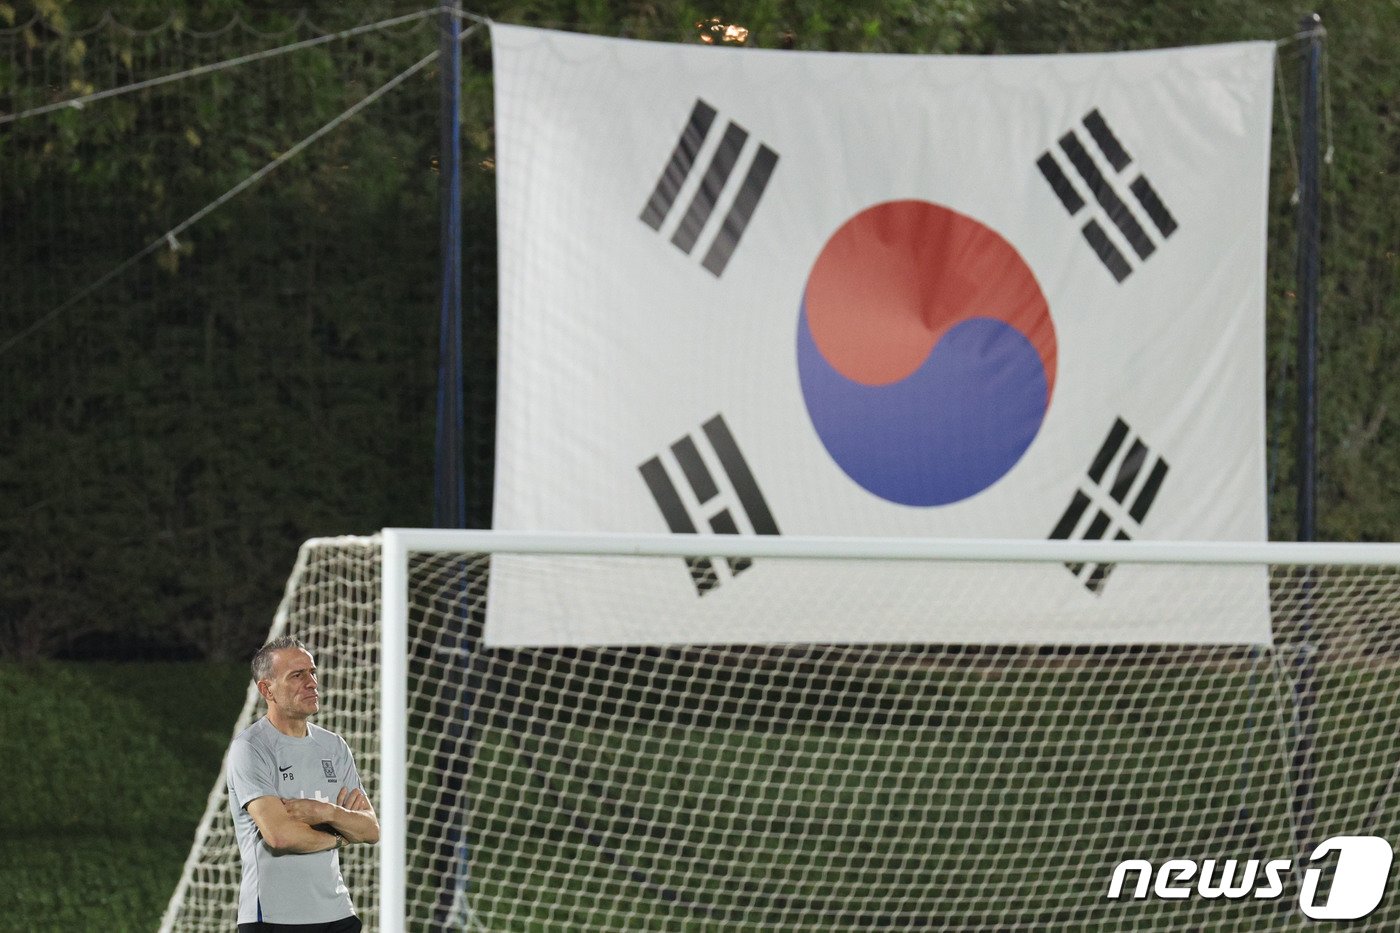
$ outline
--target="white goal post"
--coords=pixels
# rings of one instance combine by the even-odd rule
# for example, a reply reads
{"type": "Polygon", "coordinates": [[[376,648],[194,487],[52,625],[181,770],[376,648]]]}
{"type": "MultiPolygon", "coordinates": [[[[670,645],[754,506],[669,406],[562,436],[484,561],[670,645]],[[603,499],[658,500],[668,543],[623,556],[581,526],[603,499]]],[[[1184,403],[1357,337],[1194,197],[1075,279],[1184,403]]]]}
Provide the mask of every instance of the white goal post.
{"type": "MultiPolygon", "coordinates": [[[[1122,860],[1293,858],[1327,835],[1400,835],[1400,545],[1019,541],[575,534],[387,529],[376,537],[307,542],[274,625],[311,645],[326,676],[323,724],[347,735],[382,820],[380,847],[346,854],[346,879],[367,929],[685,930],[1032,929],[1286,928],[1297,922],[1297,877],[1280,899],[1107,900],[1113,870],[1122,860]],[[1271,644],[753,644],[498,648],[481,641],[492,555],[550,555],[597,562],[650,561],[683,575],[698,554],[722,560],[1053,566],[1093,564],[1149,568],[1256,568],[1267,583],[1271,644]]],[[[162,930],[226,929],[237,899],[238,866],[221,774],[162,930]]],[[[945,615],[978,595],[940,585],[938,592],[860,592],[852,603],[875,615],[916,606],[945,615]]],[[[1400,908],[1385,902],[1372,919],[1384,925],[1400,908]]],[[[251,692],[239,728],[259,713],[251,692]]]]}

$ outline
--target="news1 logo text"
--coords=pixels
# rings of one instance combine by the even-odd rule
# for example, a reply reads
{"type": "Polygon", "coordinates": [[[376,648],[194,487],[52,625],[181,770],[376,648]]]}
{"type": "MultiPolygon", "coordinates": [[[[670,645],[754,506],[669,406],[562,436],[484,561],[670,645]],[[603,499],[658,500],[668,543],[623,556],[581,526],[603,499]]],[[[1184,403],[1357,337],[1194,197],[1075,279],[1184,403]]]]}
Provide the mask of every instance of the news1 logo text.
{"type": "MultiPolygon", "coordinates": [[[[1107,894],[1108,899],[1186,899],[1195,895],[1205,899],[1276,899],[1285,892],[1284,875],[1294,869],[1291,859],[1212,860],[1170,859],[1156,866],[1146,859],[1128,859],[1115,867],[1107,894]]],[[[1369,915],[1384,897],[1394,853],[1387,840],[1374,836],[1333,836],[1315,847],[1308,860],[1315,864],[1335,852],[1337,857],[1325,903],[1319,903],[1318,891],[1325,869],[1313,867],[1304,870],[1298,906],[1304,915],[1313,920],[1355,920],[1369,915]]]]}

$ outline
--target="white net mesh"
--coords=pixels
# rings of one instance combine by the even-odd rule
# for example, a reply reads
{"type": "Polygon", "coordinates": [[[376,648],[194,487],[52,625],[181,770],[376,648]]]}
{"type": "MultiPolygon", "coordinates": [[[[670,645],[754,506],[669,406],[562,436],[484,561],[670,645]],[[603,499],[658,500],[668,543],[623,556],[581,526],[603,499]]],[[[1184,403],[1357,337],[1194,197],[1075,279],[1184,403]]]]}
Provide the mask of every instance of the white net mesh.
{"type": "MultiPolygon", "coordinates": [[[[317,716],[317,723],[342,735],[350,746],[372,801],[379,788],[379,699],[380,545],[377,537],[342,537],[307,541],[302,547],[268,637],[284,633],[299,636],[316,655],[322,692],[327,698],[326,710],[317,716]]],[[[236,927],[241,866],[232,818],[229,811],[224,769],[220,771],[178,886],[163,918],[161,930],[228,932],[236,927]]],[[[341,851],[341,866],[359,914],[367,918],[376,915],[378,863],[374,850],[366,847],[352,847],[341,851]]],[[[233,731],[235,735],[266,712],[251,681],[243,709],[233,731]]]]}
{"type": "MultiPolygon", "coordinates": [[[[1273,647],[842,645],[509,650],[480,647],[488,558],[479,554],[410,555],[407,930],[832,930],[923,929],[1257,930],[1302,927],[1296,870],[1279,898],[1111,900],[1105,897],[1115,865],[1127,859],[1292,859],[1298,868],[1314,843],[1333,835],[1398,835],[1396,728],[1400,723],[1400,575],[1394,567],[1271,567],[1273,647]]],[[[377,547],[359,543],[317,550],[289,591],[288,629],[316,646],[328,701],[319,722],[347,736],[377,801],[373,660],[376,646],[377,547]]],[[[239,871],[228,815],[221,809],[192,857],[193,880],[172,903],[173,929],[228,929],[239,871]]],[[[375,927],[374,850],[362,848],[349,858],[348,883],[367,928],[375,927]]],[[[895,598],[948,606],[947,593],[869,594],[865,612],[895,598]]],[[[1400,914],[1390,897],[1361,926],[1393,930],[1400,914]]]]}

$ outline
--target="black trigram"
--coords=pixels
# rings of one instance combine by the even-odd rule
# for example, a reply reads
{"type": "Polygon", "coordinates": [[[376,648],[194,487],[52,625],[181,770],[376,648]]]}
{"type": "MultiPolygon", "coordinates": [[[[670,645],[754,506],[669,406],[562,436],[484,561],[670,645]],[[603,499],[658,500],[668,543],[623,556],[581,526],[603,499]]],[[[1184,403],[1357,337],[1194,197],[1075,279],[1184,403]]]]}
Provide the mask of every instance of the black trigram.
{"type": "MultiPolygon", "coordinates": [[[[749,135],[743,127],[729,121],[687,206],[671,234],[671,242],[689,256],[704,232],[739,161],[749,135]]],[[[701,265],[718,278],[723,272],[750,221],[777,164],[778,154],[761,142],[748,162],[747,170],[727,212],[711,237],[701,265]]],[[[641,220],[659,233],[686,182],[707,139],[716,116],[716,110],[703,100],[697,99],[688,121],[640,216],[641,220]]]]}
{"type": "MultiPolygon", "coordinates": [[[[1143,216],[1150,220],[1163,240],[1171,236],[1178,224],[1146,177],[1139,172],[1126,187],[1140,210],[1134,211],[1122,193],[1125,175],[1133,161],[1096,108],[1085,116],[1082,123],[1103,161],[1111,170],[1107,176],[1073,128],[1059,139],[1060,154],[1073,168],[1084,188],[1102,210],[1111,224],[1112,233],[1091,216],[1082,227],[1083,236],[1112,275],[1121,284],[1134,269],[1122,247],[1125,242],[1141,263],[1154,253],[1157,245],[1145,227],[1143,216]]],[[[1054,149],[1043,152],[1036,165],[1072,218],[1087,204],[1080,189],[1062,168],[1054,149]]]]}
{"type": "MultiPolygon", "coordinates": [[[[1160,456],[1155,454],[1138,438],[1131,435],[1130,427],[1117,417],[1090,467],[1085,485],[1076,491],[1049,538],[1054,539],[1101,540],[1110,537],[1120,540],[1130,540],[1129,529],[1136,531],[1152,507],[1168,471],[1168,463],[1160,456]],[[1086,514],[1093,514],[1086,526],[1080,529],[1086,514]]],[[[1112,563],[1090,565],[1072,563],[1065,565],[1092,593],[1099,594],[1113,568],[1112,563]]]]}
{"type": "MultiPolygon", "coordinates": [[[[699,439],[693,434],[684,436],[670,445],[668,454],[683,476],[692,495],[689,503],[660,455],[652,457],[639,466],[639,471],[672,533],[695,534],[701,521],[716,534],[739,534],[743,532],[730,506],[737,506],[753,534],[776,535],[780,533],[772,514],[722,415],[718,414],[702,425],[699,439]],[[717,465],[729,489],[721,490],[707,459],[717,465]]],[[[720,584],[719,572],[710,558],[688,556],[686,563],[700,597],[720,584]]],[[[748,558],[732,558],[727,561],[729,574],[734,577],[752,564],[748,558]]]]}

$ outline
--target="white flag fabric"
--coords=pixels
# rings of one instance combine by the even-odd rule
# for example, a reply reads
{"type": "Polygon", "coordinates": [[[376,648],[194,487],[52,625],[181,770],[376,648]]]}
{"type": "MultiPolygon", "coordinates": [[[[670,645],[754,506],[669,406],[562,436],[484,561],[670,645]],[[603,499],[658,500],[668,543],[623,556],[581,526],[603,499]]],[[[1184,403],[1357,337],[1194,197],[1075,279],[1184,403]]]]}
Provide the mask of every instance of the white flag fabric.
{"type": "MultiPolygon", "coordinates": [[[[1261,42],[1113,54],[977,57],[813,53],[647,43],[494,25],[499,240],[500,366],[494,527],[509,530],[899,536],[943,538],[1265,540],[1264,376],[1265,228],[1274,44],[1261,42]]],[[[1041,567],[811,566],[775,559],[740,562],[699,558],[638,562],[499,557],[493,564],[486,640],[495,645],[729,644],[758,642],[1257,643],[1270,641],[1265,572],[1093,565],[1041,567]]]]}

